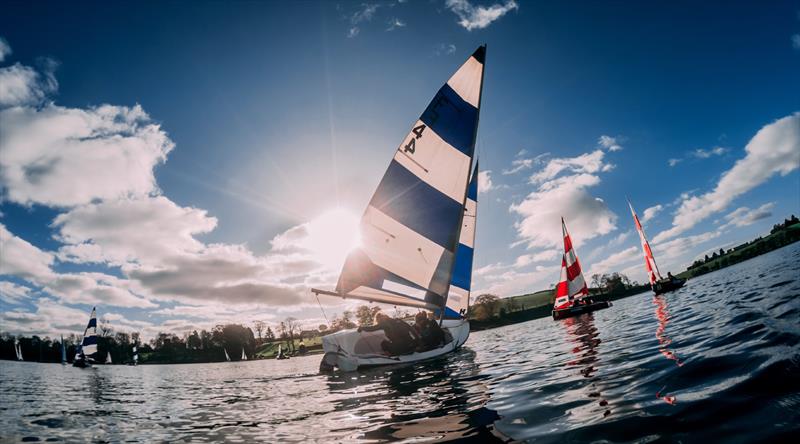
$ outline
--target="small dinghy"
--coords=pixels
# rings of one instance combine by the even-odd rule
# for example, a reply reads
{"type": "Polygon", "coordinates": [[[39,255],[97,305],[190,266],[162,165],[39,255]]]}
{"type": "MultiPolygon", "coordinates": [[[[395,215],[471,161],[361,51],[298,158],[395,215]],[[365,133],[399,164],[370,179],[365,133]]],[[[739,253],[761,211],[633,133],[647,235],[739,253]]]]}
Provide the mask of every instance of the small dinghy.
{"type": "Polygon", "coordinates": [[[686,279],[676,278],[670,275],[666,278],[662,277],[659,271],[650,246],[638,217],[634,210],[630,201],[628,201],[630,210],[635,223],[636,228],[640,238],[647,272],[650,284],[653,291],[657,296],[680,288],[686,283],[686,279]]]}
{"type": "Polygon", "coordinates": [[[278,350],[276,355],[276,359],[281,360],[289,359],[289,356],[283,352],[281,343],[280,345],[279,343],[278,350]]]}
{"type": "Polygon", "coordinates": [[[132,349],[133,356],[132,357],[132,361],[127,365],[133,366],[137,366],[138,364],[139,357],[137,347],[135,344],[132,349]]]}
{"type": "Polygon", "coordinates": [[[97,352],[97,340],[96,327],[97,323],[96,316],[96,308],[93,308],[88,324],[84,332],[82,341],[77,350],[73,363],[73,367],[83,368],[92,367],[93,359],[92,355],[97,352]]]}
{"type": "Polygon", "coordinates": [[[423,360],[452,352],[464,344],[469,334],[469,323],[466,318],[469,299],[477,202],[477,165],[473,165],[484,71],[485,46],[480,46],[440,89],[397,149],[360,222],[361,245],[349,253],[334,291],[313,289],[313,293],[432,311],[444,333],[444,343],[434,349],[390,356],[382,345],[388,338],[383,330],[344,330],[322,337],[322,343],[325,354],[319,368],[324,371],[338,368],[343,371],[352,371],[363,367],[398,364],[423,360]]]}
{"type": "Polygon", "coordinates": [[[554,308],[552,312],[553,319],[557,320],[579,315],[597,310],[612,307],[611,302],[603,300],[595,300],[589,296],[588,286],[583,276],[579,260],[573,246],[563,218],[562,219],[562,231],[565,252],[562,257],[561,277],[556,289],[554,308]]]}
{"type": "Polygon", "coordinates": [[[22,353],[21,345],[18,339],[15,338],[14,347],[17,361],[24,361],[22,353]]]}

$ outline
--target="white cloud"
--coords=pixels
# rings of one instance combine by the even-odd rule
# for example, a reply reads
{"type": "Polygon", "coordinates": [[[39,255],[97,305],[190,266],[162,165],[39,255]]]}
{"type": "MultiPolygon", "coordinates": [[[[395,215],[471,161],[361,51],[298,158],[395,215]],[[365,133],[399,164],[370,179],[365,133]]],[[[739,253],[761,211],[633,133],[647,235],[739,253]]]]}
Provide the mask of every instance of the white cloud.
{"type": "Polygon", "coordinates": [[[659,204],[648,208],[644,210],[643,215],[641,221],[643,224],[654,218],[654,217],[664,209],[663,205],[659,204]]]}
{"type": "Polygon", "coordinates": [[[355,25],[362,22],[366,22],[371,21],[380,5],[376,4],[362,4],[360,9],[359,9],[350,16],[350,22],[355,25]]]}
{"type": "Polygon", "coordinates": [[[719,228],[724,229],[732,226],[741,227],[748,226],[758,221],[769,217],[773,214],[771,210],[775,205],[774,201],[762,205],[754,210],[743,206],[726,215],[725,218],[728,222],[719,228]]]}
{"type": "Polygon", "coordinates": [[[672,158],[668,159],[668,164],[670,167],[674,167],[675,166],[679,163],[682,162],[683,159],[677,158],[672,158]]]}
{"type": "Polygon", "coordinates": [[[794,49],[800,50],[800,34],[795,34],[791,36],[791,40],[792,46],[794,49]]]}
{"type": "Polygon", "coordinates": [[[435,56],[448,55],[454,54],[456,51],[456,45],[450,44],[438,43],[440,44],[436,45],[433,52],[435,56]]]}
{"type": "Polygon", "coordinates": [[[719,156],[724,154],[730,150],[723,147],[717,146],[710,149],[706,150],[699,148],[689,153],[694,157],[701,159],[705,159],[709,158],[713,156],[719,156]]]}
{"type": "Polygon", "coordinates": [[[503,4],[498,3],[490,6],[476,6],[467,0],[446,0],[446,7],[458,16],[460,25],[469,31],[476,29],[482,29],[487,27],[492,23],[510,11],[518,9],[518,6],[515,0],[508,0],[503,4]]]}
{"type": "Polygon", "coordinates": [[[35,282],[47,281],[53,277],[53,273],[50,267],[54,260],[54,256],[50,253],[45,252],[21,238],[17,237],[12,233],[2,224],[0,224],[0,275],[16,276],[25,280],[35,282]]]}
{"type": "Polygon", "coordinates": [[[654,242],[661,242],[685,232],[711,215],[725,209],[737,197],[760,185],[776,174],[786,175],[800,167],[800,113],[794,113],[762,127],[745,147],[746,156],[738,161],[733,167],[722,175],[714,190],[699,196],[693,196],[683,199],[674,217],[672,227],[660,233],[653,238],[654,242]]]}
{"type": "Polygon", "coordinates": [[[208,216],[205,210],[178,206],[164,196],[124,199],[79,206],[57,216],[52,225],[57,231],[57,238],[66,245],[59,250],[59,258],[76,262],[107,262],[116,266],[129,262],[140,262],[148,264],[159,264],[164,258],[183,253],[200,252],[205,246],[197,240],[193,236],[212,231],[217,223],[216,218],[208,216]]]}
{"type": "Polygon", "coordinates": [[[635,260],[643,260],[640,247],[636,246],[633,246],[619,252],[612,254],[603,260],[591,264],[590,269],[586,276],[590,276],[596,274],[601,274],[618,271],[620,266],[627,264],[635,260]]]}
{"type": "Polygon", "coordinates": [[[554,158],[550,160],[542,170],[532,175],[530,179],[531,183],[535,184],[539,184],[548,180],[552,179],[564,171],[568,171],[572,173],[585,173],[594,174],[609,171],[614,168],[614,165],[604,161],[605,152],[601,150],[596,150],[590,153],[585,153],[576,157],[570,158],[554,158]]]}
{"type": "Polygon", "coordinates": [[[527,196],[523,201],[510,207],[511,211],[520,215],[524,218],[515,224],[520,239],[519,243],[526,243],[529,248],[560,247],[562,242],[560,220],[564,217],[575,245],[580,245],[583,241],[614,231],[617,217],[601,199],[591,196],[587,190],[600,183],[600,178],[595,174],[611,170],[613,165],[604,161],[606,152],[600,149],[571,158],[551,158],[542,169],[532,175],[530,180],[532,184],[539,184],[538,188],[527,196]]]}
{"type": "Polygon", "coordinates": [[[618,143],[618,138],[605,135],[601,135],[598,140],[598,144],[606,149],[611,152],[621,151],[624,148],[618,143]]]}
{"type": "Polygon", "coordinates": [[[391,19],[390,19],[388,23],[388,27],[385,31],[392,31],[406,26],[406,23],[395,17],[391,19]]]}
{"type": "Polygon", "coordinates": [[[0,301],[10,304],[17,304],[29,297],[31,292],[31,288],[22,285],[18,285],[14,283],[5,281],[0,281],[0,301]]]}
{"type": "Polygon", "coordinates": [[[558,250],[547,250],[534,254],[527,254],[519,256],[515,261],[514,267],[517,268],[525,267],[532,263],[543,262],[554,262],[562,255],[558,250]]]}
{"type": "Polygon", "coordinates": [[[661,242],[653,245],[654,255],[661,259],[668,259],[683,256],[693,248],[708,241],[716,238],[721,235],[721,231],[710,231],[701,234],[679,238],[664,242],[661,242]]]}
{"type": "Polygon", "coordinates": [[[9,200],[22,204],[37,203],[52,206],[68,206],[87,203],[95,199],[107,199],[147,195],[158,191],[153,173],[154,166],[163,162],[174,145],[158,124],[154,124],[139,105],[130,108],[107,105],[85,110],[69,108],[49,104],[41,108],[17,107],[0,111],[0,143],[4,153],[0,161],[2,172],[0,179],[9,200]]]}
{"type": "MultiPolygon", "coordinates": [[[[36,105],[42,102],[48,94],[57,89],[57,83],[52,74],[52,70],[50,68],[41,74],[32,68],[17,63],[11,66],[0,68],[0,107],[8,107],[36,105]]],[[[55,65],[48,61],[47,63],[49,67],[54,69],[55,65]]]]}
{"type": "Polygon", "coordinates": [[[351,27],[348,31],[348,38],[352,38],[356,37],[359,34],[360,30],[359,28],[354,26],[355,27],[351,27]]]}
{"type": "Polygon", "coordinates": [[[534,166],[542,164],[544,158],[548,157],[550,154],[549,152],[538,155],[533,158],[522,158],[522,156],[527,153],[527,151],[523,149],[517,154],[517,158],[512,161],[511,168],[502,171],[502,175],[509,175],[517,173],[521,171],[529,169],[534,166]]]}
{"type": "Polygon", "coordinates": [[[485,193],[493,189],[493,185],[491,177],[491,170],[485,170],[479,172],[478,177],[478,193],[485,193]]]}
{"type": "Polygon", "coordinates": [[[6,40],[2,37],[0,37],[0,62],[6,61],[5,60],[5,58],[11,54],[12,54],[12,50],[10,46],[6,40]]]}

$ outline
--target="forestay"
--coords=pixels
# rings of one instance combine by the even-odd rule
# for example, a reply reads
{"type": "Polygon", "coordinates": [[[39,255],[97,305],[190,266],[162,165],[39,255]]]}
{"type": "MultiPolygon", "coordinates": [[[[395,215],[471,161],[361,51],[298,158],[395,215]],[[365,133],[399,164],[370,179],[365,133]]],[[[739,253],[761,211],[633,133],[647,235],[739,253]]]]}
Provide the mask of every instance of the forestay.
{"type": "Polygon", "coordinates": [[[562,258],[561,278],[556,288],[556,296],[554,306],[554,310],[560,310],[568,308],[572,306],[576,300],[580,300],[589,294],[587,285],[585,281],[577,255],[572,244],[571,238],[568,232],[563,217],[562,219],[562,232],[565,252],[562,258]]]}
{"type": "MultiPolygon", "coordinates": [[[[485,47],[481,46],[457,71],[439,91],[402,141],[360,221],[361,246],[348,255],[336,287],[335,295],[397,305],[438,309],[445,307],[455,264],[454,260],[464,217],[468,179],[471,171],[478,123],[485,55],[485,47]]],[[[316,293],[333,294],[315,289],[316,293]]]]}

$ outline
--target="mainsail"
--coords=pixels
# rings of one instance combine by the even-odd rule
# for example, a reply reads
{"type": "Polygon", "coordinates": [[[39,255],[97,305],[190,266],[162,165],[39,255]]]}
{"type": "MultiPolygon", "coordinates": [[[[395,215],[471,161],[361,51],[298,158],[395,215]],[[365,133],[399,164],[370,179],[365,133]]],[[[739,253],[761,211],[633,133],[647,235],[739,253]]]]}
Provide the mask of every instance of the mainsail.
{"type": "Polygon", "coordinates": [[[21,349],[21,345],[18,340],[19,339],[15,339],[15,341],[14,345],[15,349],[16,357],[18,361],[23,361],[22,351],[21,349]]]}
{"type": "Polygon", "coordinates": [[[61,335],[61,361],[62,365],[67,363],[67,359],[65,343],[64,342],[63,335],[61,335]]]}
{"type": "Polygon", "coordinates": [[[588,288],[582,273],[581,267],[563,218],[562,219],[562,230],[565,252],[562,258],[561,278],[556,288],[556,293],[554,307],[555,311],[571,307],[576,301],[584,297],[588,296],[588,288]]]}
{"type": "Polygon", "coordinates": [[[477,160],[476,165],[468,188],[458,247],[456,251],[455,262],[445,312],[445,318],[453,318],[466,317],[469,308],[475,234],[476,233],[477,211],[478,177],[479,171],[477,160]]]}
{"type": "Polygon", "coordinates": [[[112,364],[112,361],[111,354],[109,351],[106,356],[105,364],[112,364]]]}
{"type": "Polygon", "coordinates": [[[136,344],[135,346],[134,344],[132,351],[133,353],[133,362],[135,366],[138,363],[139,357],[136,344]]]}
{"type": "Polygon", "coordinates": [[[231,361],[231,360],[226,349],[224,349],[224,353],[225,355],[226,361],[231,361]]]}
{"type": "Polygon", "coordinates": [[[85,330],[80,348],[80,353],[85,356],[89,356],[97,352],[97,341],[96,328],[97,324],[96,315],[96,308],[93,307],[88,324],[85,330]]]}
{"type": "Polygon", "coordinates": [[[652,288],[656,283],[656,282],[662,279],[651,250],[650,246],[638,217],[633,208],[631,203],[628,202],[640,239],[649,280],[652,288]]]}
{"type": "Polygon", "coordinates": [[[244,348],[242,348],[241,360],[246,361],[248,359],[245,352],[244,348]]]}
{"type": "Polygon", "coordinates": [[[334,293],[313,289],[316,294],[328,294],[349,298],[436,310],[445,307],[455,263],[456,250],[459,244],[469,177],[471,171],[478,124],[486,46],[482,46],[466,61],[437,93],[400,145],[361,219],[360,228],[361,246],[347,256],[334,293]]]}

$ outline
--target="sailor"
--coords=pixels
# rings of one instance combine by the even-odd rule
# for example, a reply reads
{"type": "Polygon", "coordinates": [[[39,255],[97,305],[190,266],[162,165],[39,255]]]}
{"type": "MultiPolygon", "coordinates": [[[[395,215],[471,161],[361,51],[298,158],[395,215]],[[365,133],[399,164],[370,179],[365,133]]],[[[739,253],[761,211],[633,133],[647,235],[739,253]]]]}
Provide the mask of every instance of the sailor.
{"type": "Polygon", "coordinates": [[[413,327],[401,320],[392,318],[379,311],[375,315],[374,321],[375,325],[367,327],[359,327],[357,331],[372,331],[383,330],[387,339],[381,342],[382,349],[390,355],[400,355],[412,353],[416,348],[419,342],[419,335],[413,327]]]}
{"type": "Polygon", "coordinates": [[[668,274],[668,278],[670,281],[674,281],[675,279],[675,278],[671,273],[671,272],[666,273],[668,274]]]}

